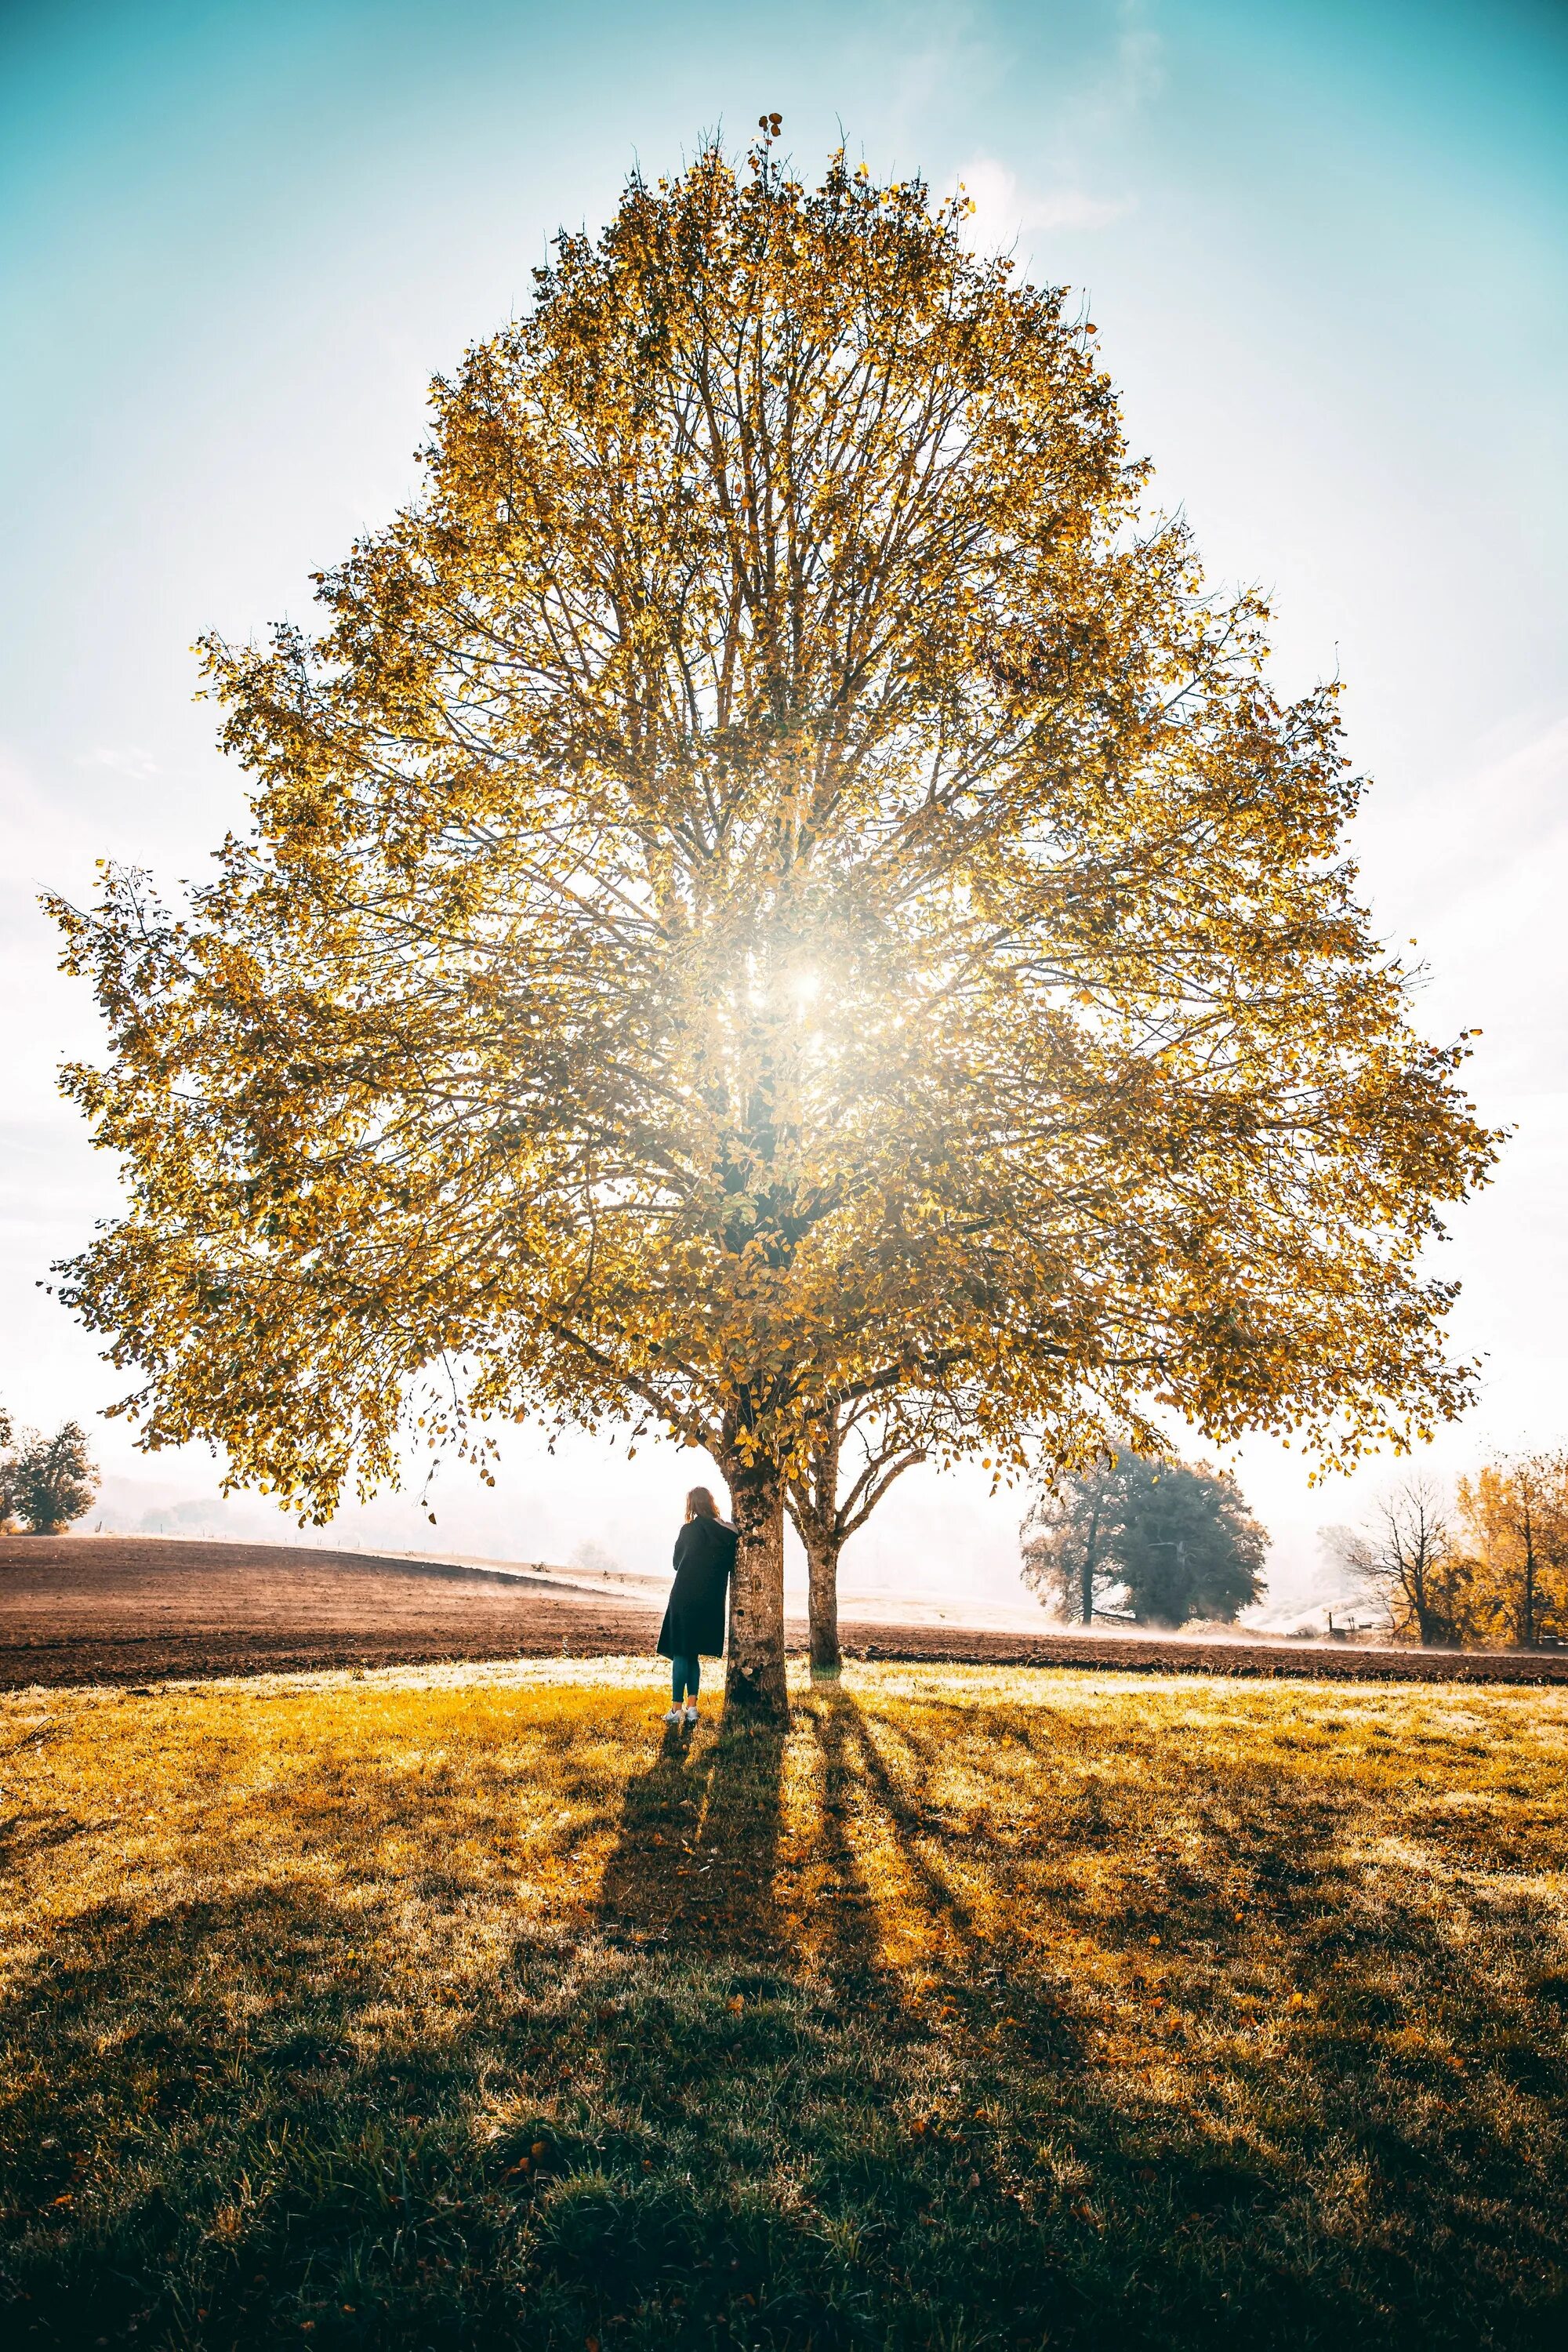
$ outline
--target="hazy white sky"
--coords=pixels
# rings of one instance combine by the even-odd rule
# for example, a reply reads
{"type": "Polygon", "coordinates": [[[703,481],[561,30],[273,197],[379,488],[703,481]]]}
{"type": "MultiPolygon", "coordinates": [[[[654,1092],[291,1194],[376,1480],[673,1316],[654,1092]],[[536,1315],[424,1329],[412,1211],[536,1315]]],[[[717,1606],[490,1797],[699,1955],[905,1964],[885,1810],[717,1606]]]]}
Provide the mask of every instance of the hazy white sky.
{"type": "MultiPolygon", "coordinates": [[[[114,1202],[113,1175],[53,1090],[58,1059],[95,1046],[84,992],[61,979],[33,895],[46,884],[85,897],[99,855],[187,876],[243,810],[242,780],[217,757],[187,647],[210,625],[237,637],[308,609],[308,576],[412,491],[426,379],[521,305],[554,226],[604,221],[632,158],[662,170],[715,125],[741,139],[763,107],[783,110],[786,144],[809,172],[843,131],[876,167],[966,181],[985,236],[1084,292],[1162,499],[1187,509],[1214,575],[1273,590],[1282,685],[1342,672],[1352,754],[1378,781],[1358,838],[1369,902],[1389,936],[1417,937],[1431,967],[1423,1015],[1432,1034],[1483,1026],[1470,1082],[1485,1116],[1517,1127],[1496,1184],[1458,1220],[1444,1262],[1466,1285],[1455,1339],[1488,1360],[1483,1404],[1438,1450],[1447,1466],[1490,1444],[1568,1435],[1568,1261],[1560,1213],[1568,1143],[1563,896],[1568,878],[1563,459],[1568,14],[1510,0],[1034,0],[1026,6],[804,3],[774,16],[711,5],[532,6],[526,0],[13,1],[0,14],[0,1396],[29,1422],[93,1416],[120,1381],[37,1285],[114,1202]]],[[[647,1448],[634,1463],[586,1438],[554,1460],[517,1442],[495,1497],[446,1477],[434,1543],[556,1559],[595,1541],[633,1565],[660,1561],[689,1459],[647,1448]]],[[[997,1591],[1010,1580],[1017,1505],[975,1477],[910,1480],[846,1565],[853,1574],[997,1591]]],[[[1253,1445],[1240,1465],[1287,1590],[1354,1495],[1309,1492],[1294,1456],[1253,1445]]],[[[135,1455],[120,1423],[94,1430],[118,1510],[214,1491],[209,1460],[135,1455]]],[[[356,1523],[377,1540],[412,1542],[423,1523],[405,1502],[356,1523]]]]}

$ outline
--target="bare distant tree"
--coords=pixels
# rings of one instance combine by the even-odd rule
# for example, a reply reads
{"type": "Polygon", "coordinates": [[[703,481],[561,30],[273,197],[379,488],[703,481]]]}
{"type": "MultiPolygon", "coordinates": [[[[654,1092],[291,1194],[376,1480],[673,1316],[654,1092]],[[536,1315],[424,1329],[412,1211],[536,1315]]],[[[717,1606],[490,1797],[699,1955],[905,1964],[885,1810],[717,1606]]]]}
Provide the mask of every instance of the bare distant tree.
{"type": "Polygon", "coordinates": [[[1417,1475],[1384,1494],[1363,1527],[1325,1529],[1324,1546],[1343,1568],[1378,1588],[1385,1598],[1396,1633],[1415,1636],[1425,1646],[1453,1645],[1468,1633],[1467,1562],[1456,1542],[1441,1491],[1432,1481],[1417,1475]]]}

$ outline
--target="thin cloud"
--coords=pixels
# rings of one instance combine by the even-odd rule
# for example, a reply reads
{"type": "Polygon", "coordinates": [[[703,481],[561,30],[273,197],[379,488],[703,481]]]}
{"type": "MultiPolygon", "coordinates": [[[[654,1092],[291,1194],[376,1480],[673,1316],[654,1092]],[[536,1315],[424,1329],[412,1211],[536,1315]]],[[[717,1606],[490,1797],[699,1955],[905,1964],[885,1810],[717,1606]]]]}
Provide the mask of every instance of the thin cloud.
{"type": "Polygon", "coordinates": [[[1121,0],[1114,72],[1100,94],[1102,105],[1130,110],[1158,91],[1164,79],[1164,46],[1150,17],[1144,0],[1121,0]]]}
{"type": "Polygon", "coordinates": [[[1100,198],[1075,185],[1037,192],[1025,187],[1015,173],[994,157],[975,156],[955,175],[954,187],[962,187],[974,207],[965,226],[966,239],[977,250],[1008,249],[1022,236],[1058,230],[1097,230],[1124,216],[1135,207],[1133,197],[1100,198]]]}
{"type": "Polygon", "coordinates": [[[136,746],[98,747],[79,756],[77,764],[82,767],[106,770],[132,781],[144,781],[160,772],[158,763],[149,752],[136,746]]]}

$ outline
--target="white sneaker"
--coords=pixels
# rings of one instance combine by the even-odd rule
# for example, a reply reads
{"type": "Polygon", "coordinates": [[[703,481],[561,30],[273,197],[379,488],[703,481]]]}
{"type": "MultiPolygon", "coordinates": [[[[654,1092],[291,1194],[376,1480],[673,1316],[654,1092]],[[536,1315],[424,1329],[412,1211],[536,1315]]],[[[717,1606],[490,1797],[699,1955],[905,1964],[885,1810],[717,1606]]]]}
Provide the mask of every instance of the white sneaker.
{"type": "Polygon", "coordinates": [[[699,1707],[694,1704],[688,1704],[684,1711],[684,1722],[688,1728],[695,1727],[699,1720],[699,1707]]]}
{"type": "Polygon", "coordinates": [[[685,1719],[683,1710],[679,1706],[672,1706],[661,1719],[667,1727],[675,1727],[681,1726],[685,1719]]]}

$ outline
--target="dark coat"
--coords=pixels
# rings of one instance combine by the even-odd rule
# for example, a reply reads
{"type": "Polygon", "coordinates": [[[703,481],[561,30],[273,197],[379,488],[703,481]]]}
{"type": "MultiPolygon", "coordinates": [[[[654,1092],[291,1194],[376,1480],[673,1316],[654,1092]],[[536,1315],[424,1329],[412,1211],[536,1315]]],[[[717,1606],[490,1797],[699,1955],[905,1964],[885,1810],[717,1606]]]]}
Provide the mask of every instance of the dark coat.
{"type": "Polygon", "coordinates": [[[674,1548],[675,1580],[658,1643],[658,1653],[667,1657],[723,1654],[725,1634],[727,1584],[736,1556],[737,1538],[734,1528],[723,1521],[700,1517],[688,1521],[679,1530],[674,1548]]]}

